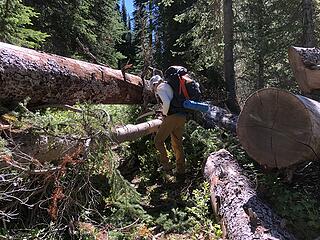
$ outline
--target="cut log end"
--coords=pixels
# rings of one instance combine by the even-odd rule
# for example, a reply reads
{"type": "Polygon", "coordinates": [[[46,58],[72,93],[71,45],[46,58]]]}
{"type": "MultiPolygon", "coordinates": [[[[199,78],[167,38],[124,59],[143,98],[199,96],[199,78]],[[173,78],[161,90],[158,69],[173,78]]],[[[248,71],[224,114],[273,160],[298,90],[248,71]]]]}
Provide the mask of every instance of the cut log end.
{"type": "Polygon", "coordinates": [[[240,141],[248,154],[260,164],[270,168],[283,168],[298,163],[307,159],[314,161],[315,157],[312,141],[314,134],[313,126],[315,125],[314,118],[304,103],[303,99],[288,92],[283,90],[272,88],[260,90],[249,97],[239,117],[237,128],[237,132],[240,141]]]}

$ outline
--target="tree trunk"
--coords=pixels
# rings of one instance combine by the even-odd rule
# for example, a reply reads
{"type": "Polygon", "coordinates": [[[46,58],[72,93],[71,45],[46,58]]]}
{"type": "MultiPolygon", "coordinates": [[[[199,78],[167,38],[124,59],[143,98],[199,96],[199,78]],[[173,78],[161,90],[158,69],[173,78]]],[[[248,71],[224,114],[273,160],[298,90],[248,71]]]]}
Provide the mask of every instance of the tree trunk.
{"type": "Polygon", "coordinates": [[[233,39],[233,19],[232,0],[224,0],[223,8],[224,16],[224,45],[225,43],[224,50],[224,74],[226,83],[226,87],[228,92],[228,97],[227,101],[229,109],[234,113],[238,114],[240,112],[240,108],[237,101],[235,86],[235,78],[234,65],[233,50],[234,46],[233,39]]]}
{"type": "Polygon", "coordinates": [[[141,78],[128,74],[124,78],[120,70],[116,70],[103,66],[72,59],[50,54],[43,53],[32,50],[3,43],[0,43],[0,101],[3,103],[10,103],[22,101],[29,97],[29,105],[58,104],[74,104],[78,102],[104,103],[107,104],[137,104],[142,103],[143,90],[141,78]]]}
{"type": "Polygon", "coordinates": [[[238,119],[237,132],[240,141],[247,153],[261,165],[271,168],[285,168],[299,163],[305,161],[318,160],[320,155],[320,103],[300,95],[294,95],[287,91],[273,88],[267,88],[258,91],[251,95],[247,100],[238,119]]]}
{"type": "Polygon", "coordinates": [[[315,35],[314,20],[313,15],[314,17],[314,8],[313,1],[311,0],[304,0],[302,1],[303,7],[303,46],[306,47],[315,47],[315,35]]]}
{"type": "Polygon", "coordinates": [[[209,111],[205,113],[199,118],[199,122],[202,122],[202,125],[206,128],[212,128],[216,126],[218,126],[228,130],[234,133],[236,132],[236,128],[238,117],[238,115],[233,114],[222,108],[213,105],[209,105],[209,111]]]}
{"type": "Polygon", "coordinates": [[[320,88],[320,49],[314,48],[307,48],[291,47],[288,52],[289,56],[289,61],[291,65],[294,75],[298,83],[301,90],[305,93],[310,93],[314,90],[319,90],[320,88]]]}
{"type": "Polygon", "coordinates": [[[116,128],[114,131],[113,139],[118,142],[120,142],[131,141],[143,136],[153,133],[157,131],[162,122],[163,121],[159,119],[155,119],[153,120],[135,125],[130,124],[120,128],[116,128]]]}
{"type": "MultiPolygon", "coordinates": [[[[30,161],[26,156],[32,157],[33,159],[42,163],[55,161],[61,158],[67,154],[74,151],[79,145],[91,145],[89,140],[83,140],[69,139],[61,137],[40,135],[34,135],[30,133],[22,132],[9,132],[9,128],[2,128],[0,124],[0,130],[8,131],[7,139],[10,143],[10,147],[15,150],[13,152],[14,159],[22,163],[30,161]]],[[[118,143],[135,140],[143,136],[156,132],[163,121],[157,119],[135,125],[130,124],[123,127],[119,127],[112,130],[112,140],[118,143]]]]}
{"type": "Polygon", "coordinates": [[[204,175],[210,184],[211,198],[211,203],[216,216],[222,224],[222,228],[227,238],[231,240],[270,239],[296,239],[283,228],[281,219],[264,203],[259,199],[255,190],[248,178],[244,176],[241,169],[230,153],[223,149],[210,155],[205,166],[204,175]]]}

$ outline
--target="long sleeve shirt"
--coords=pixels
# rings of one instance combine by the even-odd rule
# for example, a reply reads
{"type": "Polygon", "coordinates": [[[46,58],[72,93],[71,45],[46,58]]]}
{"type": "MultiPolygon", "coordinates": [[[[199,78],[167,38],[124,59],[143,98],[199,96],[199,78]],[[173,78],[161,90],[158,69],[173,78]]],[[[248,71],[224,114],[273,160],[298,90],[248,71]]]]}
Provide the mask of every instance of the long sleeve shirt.
{"type": "Polygon", "coordinates": [[[162,102],[162,114],[166,116],[168,113],[170,105],[171,100],[173,99],[173,90],[170,85],[164,82],[158,85],[155,92],[160,98],[162,102]]]}

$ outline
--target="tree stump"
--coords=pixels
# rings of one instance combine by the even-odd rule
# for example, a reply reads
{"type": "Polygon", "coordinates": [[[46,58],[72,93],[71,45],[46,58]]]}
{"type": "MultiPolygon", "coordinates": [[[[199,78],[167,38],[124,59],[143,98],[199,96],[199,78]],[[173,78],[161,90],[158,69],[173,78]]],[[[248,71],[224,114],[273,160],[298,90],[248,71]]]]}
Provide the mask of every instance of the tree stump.
{"type": "Polygon", "coordinates": [[[239,117],[237,127],[237,134],[242,145],[249,155],[260,164],[269,168],[284,168],[309,160],[317,160],[320,153],[320,103],[300,95],[295,95],[287,91],[274,88],[267,88],[258,91],[251,95],[247,100],[239,117]]]}
{"type": "Polygon", "coordinates": [[[296,239],[284,229],[283,221],[275,214],[269,206],[262,202],[259,198],[250,181],[243,173],[237,162],[228,151],[223,149],[211,154],[208,158],[205,166],[204,175],[210,183],[211,199],[211,203],[214,211],[218,219],[222,224],[226,237],[231,240],[270,239],[296,239]]]}

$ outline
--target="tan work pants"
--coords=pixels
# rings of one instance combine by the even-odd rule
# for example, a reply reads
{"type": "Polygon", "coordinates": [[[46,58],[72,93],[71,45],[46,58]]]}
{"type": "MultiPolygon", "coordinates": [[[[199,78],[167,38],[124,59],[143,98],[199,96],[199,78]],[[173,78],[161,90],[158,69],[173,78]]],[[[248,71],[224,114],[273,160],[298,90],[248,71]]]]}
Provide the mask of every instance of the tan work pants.
{"type": "Polygon", "coordinates": [[[157,149],[160,153],[160,162],[165,170],[169,170],[172,168],[167,155],[167,150],[165,144],[165,140],[171,135],[171,142],[172,146],[176,159],[176,164],[177,174],[185,174],[185,159],[182,142],[185,123],[186,121],[186,116],[182,114],[176,113],[178,114],[173,114],[165,117],[155,137],[155,145],[157,149]]]}

